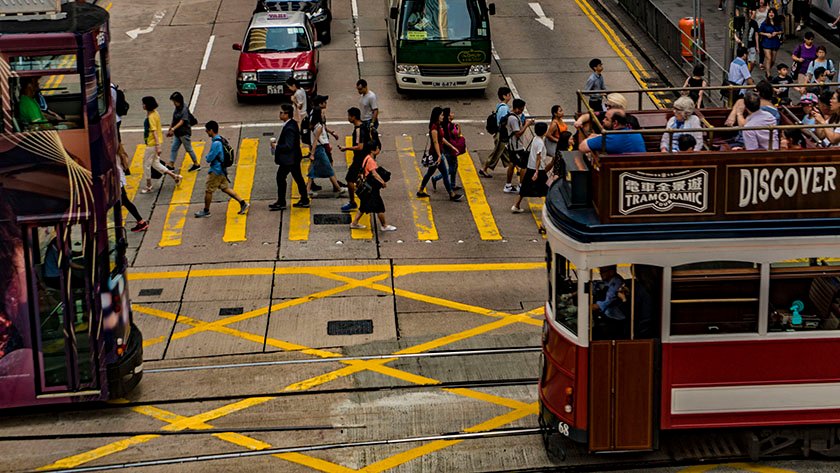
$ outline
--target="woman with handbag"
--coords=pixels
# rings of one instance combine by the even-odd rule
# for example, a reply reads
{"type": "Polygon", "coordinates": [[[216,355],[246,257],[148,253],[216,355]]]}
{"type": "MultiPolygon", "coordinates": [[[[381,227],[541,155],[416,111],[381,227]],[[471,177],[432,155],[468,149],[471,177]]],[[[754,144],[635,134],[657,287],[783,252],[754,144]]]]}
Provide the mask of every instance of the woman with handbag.
{"type": "Polygon", "coordinates": [[[364,158],[362,169],[357,187],[356,193],[360,200],[359,210],[356,214],[354,219],[350,225],[351,229],[363,229],[366,227],[358,222],[363,214],[376,214],[380,223],[380,230],[383,232],[389,232],[396,231],[396,227],[392,225],[388,225],[385,218],[385,208],[384,203],[380,194],[381,189],[387,188],[387,182],[390,178],[390,174],[382,168],[382,173],[378,172],[379,168],[372,153],[364,158]]]}
{"type": "Polygon", "coordinates": [[[174,180],[176,185],[179,185],[182,179],[181,175],[177,174],[165,167],[160,160],[163,135],[160,116],[157,110],[158,104],[155,98],[151,96],[146,96],[141,99],[143,107],[147,115],[144,121],[144,139],[146,147],[144,155],[144,175],[146,186],[140,189],[141,194],[151,193],[153,190],[152,186],[153,170],[162,175],[166,175],[170,177],[174,180]]]}
{"type": "Polygon", "coordinates": [[[423,178],[419,189],[416,195],[419,198],[426,198],[430,197],[425,188],[432,176],[438,171],[444,176],[444,184],[451,201],[462,201],[463,195],[457,194],[452,190],[447,173],[446,165],[443,160],[443,154],[442,149],[444,140],[442,131],[443,117],[443,109],[437,106],[432,109],[429,124],[429,145],[422,158],[422,164],[428,168],[423,178]]]}
{"type": "Polygon", "coordinates": [[[348,192],[346,187],[341,187],[338,182],[332,165],[327,152],[327,147],[329,144],[329,136],[331,133],[336,140],[338,137],[333,131],[327,128],[325,115],[327,96],[319,96],[314,97],[314,107],[311,115],[310,124],[313,128],[312,137],[312,143],[314,146],[314,150],[310,155],[311,164],[307,176],[307,192],[312,198],[316,195],[312,188],[315,178],[328,178],[333,186],[333,190],[337,198],[346,197],[348,192]]]}
{"type": "MultiPolygon", "coordinates": [[[[456,179],[458,167],[458,157],[466,152],[466,143],[461,131],[460,126],[454,122],[454,115],[449,108],[444,108],[443,111],[444,120],[443,125],[443,139],[444,154],[448,167],[449,179],[451,187],[454,192],[463,188],[456,184],[456,179]]],[[[434,190],[436,190],[436,183],[444,177],[441,173],[434,176],[431,180],[434,190]]]]}

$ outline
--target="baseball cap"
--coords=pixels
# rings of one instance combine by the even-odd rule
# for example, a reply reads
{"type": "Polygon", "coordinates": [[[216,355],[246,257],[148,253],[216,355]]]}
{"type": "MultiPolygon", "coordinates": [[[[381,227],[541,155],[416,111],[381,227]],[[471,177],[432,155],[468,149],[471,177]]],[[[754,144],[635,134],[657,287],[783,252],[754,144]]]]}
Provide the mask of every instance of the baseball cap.
{"type": "Polygon", "coordinates": [[[818,103],[819,101],[817,97],[814,93],[806,93],[801,96],[800,101],[799,100],[800,105],[814,105],[818,103]]]}

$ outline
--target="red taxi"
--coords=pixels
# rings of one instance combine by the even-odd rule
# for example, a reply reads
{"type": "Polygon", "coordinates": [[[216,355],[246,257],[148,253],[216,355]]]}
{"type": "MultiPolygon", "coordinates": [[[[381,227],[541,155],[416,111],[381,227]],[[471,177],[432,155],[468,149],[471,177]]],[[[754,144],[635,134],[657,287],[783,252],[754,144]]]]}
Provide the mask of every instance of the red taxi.
{"type": "Polygon", "coordinates": [[[292,94],[284,84],[289,77],[294,77],[310,95],[315,93],[318,68],[318,49],[321,45],[310,19],[302,12],[269,12],[254,14],[247,29],[244,43],[233,44],[233,49],[241,51],[238,63],[236,84],[238,101],[242,102],[251,97],[262,97],[286,95],[292,94]]]}

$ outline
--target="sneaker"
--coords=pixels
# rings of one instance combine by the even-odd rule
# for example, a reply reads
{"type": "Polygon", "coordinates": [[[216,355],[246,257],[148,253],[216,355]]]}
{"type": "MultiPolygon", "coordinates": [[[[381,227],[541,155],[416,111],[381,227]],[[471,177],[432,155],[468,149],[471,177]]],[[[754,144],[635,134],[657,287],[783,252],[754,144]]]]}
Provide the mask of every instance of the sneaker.
{"type": "Polygon", "coordinates": [[[149,227],[149,223],[144,221],[143,223],[139,223],[139,222],[133,227],[131,229],[132,232],[139,232],[147,230],[149,227]]]}
{"type": "Polygon", "coordinates": [[[294,209],[295,208],[309,208],[310,206],[310,202],[308,201],[299,201],[293,204],[294,209]]]}
{"type": "Polygon", "coordinates": [[[424,191],[418,191],[415,195],[419,198],[429,198],[430,196],[429,194],[424,191]]]}
{"type": "Polygon", "coordinates": [[[274,203],[269,205],[269,210],[272,211],[281,211],[286,209],[287,207],[285,203],[282,203],[276,202],[274,203]]]}
{"type": "Polygon", "coordinates": [[[188,172],[193,172],[198,170],[202,168],[201,167],[199,164],[193,164],[188,170],[188,172]]]}
{"type": "Polygon", "coordinates": [[[195,212],[194,216],[196,217],[194,218],[203,218],[210,217],[211,214],[209,210],[200,210],[202,211],[195,212]]]}
{"type": "Polygon", "coordinates": [[[366,227],[365,225],[359,224],[355,224],[351,223],[350,226],[351,229],[365,229],[366,227]]]}
{"type": "Polygon", "coordinates": [[[383,232],[391,232],[396,231],[397,228],[395,226],[391,225],[387,225],[387,226],[380,227],[380,230],[383,232]]]}
{"type": "Polygon", "coordinates": [[[486,172],[483,170],[479,170],[478,173],[482,178],[493,178],[493,175],[488,172],[486,172]]]}
{"type": "Polygon", "coordinates": [[[174,163],[170,163],[170,164],[165,165],[166,168],[171,171],[174,171],[175,169],[174,163]]]}
{"type": "Polygon", "coordinates": [[[341,211],[344,212],[350,212],[356,209],[357,209],[357,205],[354,201],[353,203],[348,203],[341,207],[341,211]]]}
{"type": "Polygon", "coordinates": [[[451,196],[450,195],[450,200],[454,202],[459,202],[463,200],[463,195],[461,194],[455,194],[451,196]]]}
{"type": "Polygon", "coordinates": [[[348,188],[344,187],[341,187],[337,193],[337,198],[346,197],[348,196],[348,188]]]}
{"type": "Polygon", "coordinates": [[[517,193],[519,189],[515,186],[511,184],[506,184],[504,187],[503,192],[506,193],[517,193]]]}
{"type": "Polygon", "coordinates": [[[250,207],[250,204],[244,201],[243,201],[241,202],[240,203],[240,211],[237,213],[240,215],[245,215],[250,207]]]}
{"type": "Polygon", "coordinates": [[[310,190],[308,193],[308,196],[311,198],[317,197],[318,195],[318,193],[310,190]]]}
{"type": "Polygon", "coordinates": [[[315,191],[319,191],[322,190],[322,187],[318,185],[314,182],[313,182],[311,186],[311,190],[315,191]]]}
{"type": "Polygon", "coordinates": [[[515,214],[517,214],[524,213],[524,209],[518,207],[514,205],[514,206],[511,207],[511,212],[515,214]]]}
{"type": "Polygon", "coordinates": [[[452,190],[455,191],[462,190],[463,188],[462,186],[454,185],[453,187],[452,185],[452,190]]]}

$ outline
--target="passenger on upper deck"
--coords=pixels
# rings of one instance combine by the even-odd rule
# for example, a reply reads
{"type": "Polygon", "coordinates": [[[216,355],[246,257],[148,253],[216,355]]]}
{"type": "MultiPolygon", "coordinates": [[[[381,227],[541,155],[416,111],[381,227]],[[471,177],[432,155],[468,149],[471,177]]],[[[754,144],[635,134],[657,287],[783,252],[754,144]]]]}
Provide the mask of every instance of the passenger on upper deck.
{"type": "MultiPolygon", "coordinates": [[[[748,92],[743,101],[743,106],[736,110],[739,126],[749,127],[768,127],[777,125],[775,117],[769,112],[762,108],[759,96],[753,92],[748,92]],[[744,109],[749,112],[749,116],[744,116],[744,109]]],[[[749,151],[756,150],[763,150],[778,149],[778,131],[772,131],[772,143],[771,140],[771,133],[769,129],[763,130],[745,130],[742,132],[743,140],[743,148],[749,151]]],[[[740,147],[733,147],[734,150],[740,147]]]]}
{"type": "MultiPolygon", "coordinates": [[[[702,127],[699,117],[694,115],[695,103],[691,97],[684,96],[677,99],[673,105],[673,110],[674,114],[668,121],[666,127],[671,130],[690,129],[698,129],[702,127]]],[[[703,148],[703,136],[702,132],[667,132],[663,134],[660,145],[661,152],[679,151],[678,140],[684,135],[692,135],[695,141],[694,150],[698,151],[703,148]]]]}
{"type": "MultiPolygon", "coordinates": [[[[775,92],[771,83],[766,80],[761,80],[756,86],[755,91],[758,95],[760,102],[760,109],[771,114],[774,118],[777,126],[781,124],[781,115],[774,104],[775,96],[775,92]]],[[[739,116],[738,112],[743,110],[743,99],[739,99],[735,104],[725,123],[726,126],[746,126],[744,116],[739,116]]]]}
{"type": "Polygon", "coordinates": [[[836,146],[840,145],[840,94],[840,90],[833,92],[830,101],[830,118],[827,120],[824,115],[815,109],[812,109],[811,114],[817,124],[838,124],[838,127],[832,128],[818,128],[815,130],[818,137],[825,139],[832,146],[836,146]]]}
{"type": "MultiPolygon", "coordinates": [[[[616,155],[614,154],[642,153],[646,152],[645,144],[641,133],[626,133],[624,134],[612,134],[606,135],[605,140],[603,135],[594,135],[580,143],[579,150],[582,152],[599,152],[604,148],[607,154],[616,155]]],[[[626,115],[623,110],[611,109],[607,111],[603,120],[603,124],[606,130],[625,130],[630,129],[629,123],[626,115]]]]}
{"type": "Polygon", "coordinates": [[[677,140],[677,146],[679,152],[685,152],[694,151],[698,143],[695,138],[691,134],[685,133],[686,134],[681,134],[677,140]]]}
{"type": "MultiPolygon", "coordinates": [[[[607,110],[614,109],[625,111],[628,103],[626,98],[622,94],[616,93],[610,93],[607,96],[604,106],[607,110]]],[[[583,130],[585,137],[593,132],[590,121],[591,119],[590,114],[584,113],[577,118],[574,125],[577,130],[583,130]]],[[[639,122],[633,115],[626,114],[629,125],[631,129],[637,130],[641,129],[639,122]]],[[[596,115],[599,121],[603,122],[607,111],[596,111],[596,115]]]]}

